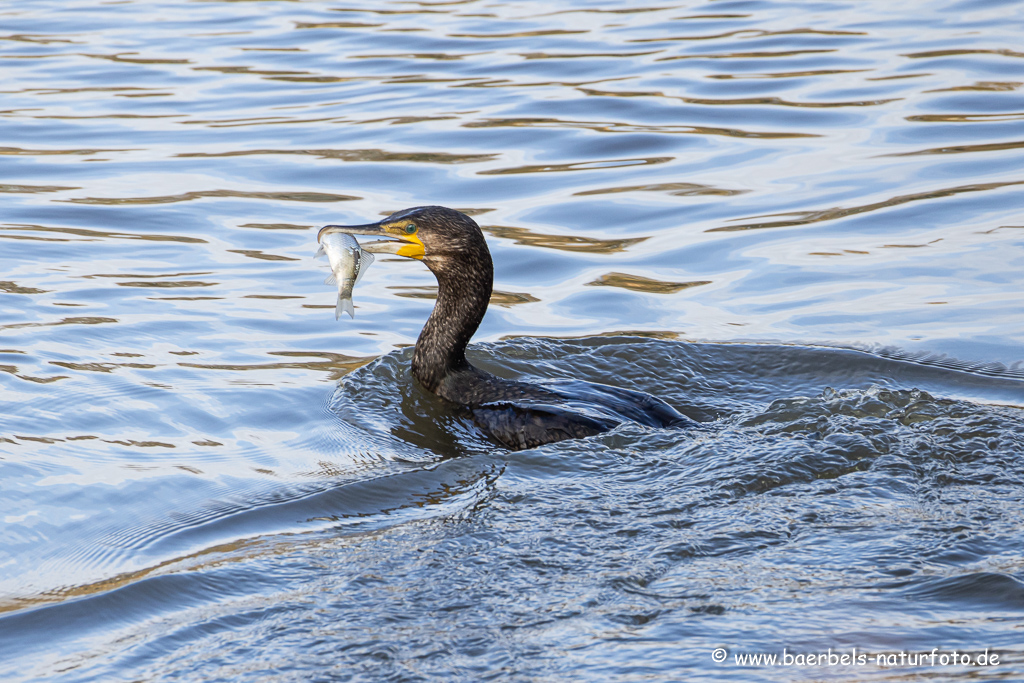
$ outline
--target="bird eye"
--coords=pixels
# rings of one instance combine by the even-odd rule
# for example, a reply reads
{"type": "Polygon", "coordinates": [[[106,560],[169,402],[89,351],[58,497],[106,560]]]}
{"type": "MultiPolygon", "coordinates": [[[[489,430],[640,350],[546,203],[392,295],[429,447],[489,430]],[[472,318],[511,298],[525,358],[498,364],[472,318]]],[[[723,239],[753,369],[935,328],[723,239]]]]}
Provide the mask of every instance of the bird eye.
{"type": "Polygon", "coordinates": [[[410,235],[416,232],[416,227],[414,224],[410,223],[405,226],[404,231],[405,233],[410,235]]]}

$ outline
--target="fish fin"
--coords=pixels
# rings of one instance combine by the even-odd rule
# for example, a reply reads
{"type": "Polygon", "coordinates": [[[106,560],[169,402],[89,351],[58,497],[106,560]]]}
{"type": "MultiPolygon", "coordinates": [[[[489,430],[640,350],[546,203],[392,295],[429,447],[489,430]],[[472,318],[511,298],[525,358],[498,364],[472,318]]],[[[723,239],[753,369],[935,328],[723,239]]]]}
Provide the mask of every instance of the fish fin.
{"type": "Polygon", "coordinates": [[[340,319],[341,312],[345,312],[349,314],[350,318],[354,318],[354,306],[351,298],[343,299],[339,296],[336,308],[336,320],[340,319]]]}
{"type": "Polygon", "coordinates": [[[314,259],[320,258],[326,256],[326,252],[323,244],[320,244],[316,253],[315,252],[314,259]]]}
{"type": "Polygon", "coordinates": [[[325,279],[324,284],[327,285],[337,285],[337,280],[333,272],[325,279]]]}
{"type": "Polygon", "coordinates": [[[359,282],[363,275],[369,267],[374,262],[375,258],[372,253],[363,251],[361,255],[359,270],[355,279],[355,283],[359,282]]]}

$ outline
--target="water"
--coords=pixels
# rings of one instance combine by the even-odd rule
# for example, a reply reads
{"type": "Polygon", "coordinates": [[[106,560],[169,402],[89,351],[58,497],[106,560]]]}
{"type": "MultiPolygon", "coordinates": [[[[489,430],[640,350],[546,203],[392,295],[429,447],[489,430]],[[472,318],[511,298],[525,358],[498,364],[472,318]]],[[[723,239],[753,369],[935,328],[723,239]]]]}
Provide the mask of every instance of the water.
{"type": "Polygon", "coordinates": [[[0,488],[0,677],[7,681],[266,680],[882,680],[1024,678],[1024,533],[1024,285],[1024,63],[1020,5],[1009,2],[455,2],[69,2],[0,3],[0,488]],[[512,454],[495,447],[411,382],[408,351],[431,307],[433,278],[420,264],[381,259],[355,289],[356,319],[333,320],[335,292],[312,257],[320,224],[365,222],[425,202],[467,210],[484,226],[496,264],[495,297],[470,353],[474,362],[504,377],[594,380],[647,391],[709,420],[686,432],[627,425],[602,436],[512,454]],[[738,654],[847,652],[999,652],[999,665],[770,665],[737,662],[738,654]]]}

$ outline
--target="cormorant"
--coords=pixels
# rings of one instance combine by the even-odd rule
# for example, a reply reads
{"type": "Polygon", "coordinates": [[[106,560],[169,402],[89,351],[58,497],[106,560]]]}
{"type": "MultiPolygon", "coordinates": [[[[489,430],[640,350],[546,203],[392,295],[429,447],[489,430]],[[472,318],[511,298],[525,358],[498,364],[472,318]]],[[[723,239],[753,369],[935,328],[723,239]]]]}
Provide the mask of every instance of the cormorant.
{"type": "Polygon", "coordinates": [[[603,432],[624,421],[633,421],[656,428],[688,424],[689,420],[666,403],[645,393],[581,381],[564,382],[550,387],[500,378],[469,364],[464,352],[486,312],[493,286],[493,264],[483,233],[473,219],[458,211],[440,206],[424,206],[401,210],[376,223],[349,226],[327,225],[320,229],[318,239],[335,232],[392,238],[363,244],[365,251],[393,254],[422,261],[435,275],[439,286],[436,303],[416,342],[411,367],[413,376],[430,392],[469,411],[477,425],[495,440],[512,449],[522,449],[571,438],[579,438],[603,432]]]}

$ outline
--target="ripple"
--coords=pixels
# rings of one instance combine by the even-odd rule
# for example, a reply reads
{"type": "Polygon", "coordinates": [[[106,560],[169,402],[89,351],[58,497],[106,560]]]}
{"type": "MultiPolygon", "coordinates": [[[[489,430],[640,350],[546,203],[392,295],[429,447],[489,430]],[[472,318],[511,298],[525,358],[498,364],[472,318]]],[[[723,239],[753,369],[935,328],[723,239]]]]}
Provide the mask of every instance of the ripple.
{"type": "Polygon", "coordinates": [[[23,194],[31,194],[57,192],[80,189],[79,187],[63,186],[45,186],[23,185],[0,184],[0,193],[23,194]]]}
{"type": "Polygon", "coordinates": [[[712,281],[670,282],[662,281],[640,276],[614,272],[605,274],[591,282],[587,283],[588,286],[607,286],[648,293],[663,294],[672,294],[688,288],[712,284],[712,281]]]}
{"type": "Polygon", "coordinates": [[[323,360],[301,360],[269,363],[247,364],[210,364],[179,362],[178,365],[182,367],[209,370],[241,371],[245,372],[290,369],[300,369],[327,372],[331,380],[335,381],[373,360],[373,357],[358,358],[335,353],[323,352],[283,351],[271,351],[267,355],[289,357],[302,359],[309,358],[325,359],[323,360]]]}
{"type": "MultiPolygon", "coordinates": [[[[121,152],[136,151],[131,149],[93,149],[89,148],[83,149],[28,149],[16,147],[0,147],[0,155],[27,156],[70,155],[90,156],[98,154],[121,152]]],[[[71,189],[80,189],[78,188],[68,188],[71,189]]]]}
{"type": "Polygon", "coordinates": [[[952,92],[967,91],[990,92],[1006,92],[1013,91],[1021,87],[1024,83],[1016,82],[983,81],[966,86],[958,86],[925,91],[928,92],[952,92]]]}
{"type": "Polygon", "coordinates": [[[236,253],[253,259],[269,261],[299,261],[300,259],[279,255],[265,253],[259,250],[228,250],[229,253],[236,253]]]}
{"type": "Polygon", "coordinates": [[[947,49],[912,53],[908,53],[901,56],[913,59],[921,59],[941,57],[948,57],[981,54],[992,54],[996,55],[1020,58],[1024,57],[1024,53],[1014,51],[1007,49],[947,49]]]}
{"type": "MultiPolygon", "coordinates": [[[[578,88],[586,94],[596,96],[627,97],[656,97],[673,99],[690,104],[714,106],[727,105],[741,105],[745,106],[758,105],[811,108],[832,108],[877,106],[896,101],[901,98],[874,100],[835,102],[795,102],[773,97],[722,99],[707,99],[687,97],[667,97],[664,93],[655,91],[647,92],[642,91],[620,92],[599,90],[588,88],[578,88]]],[[[908,120],[925,120],[921,117],[909,117],[908,120]]]]}
{"type": "Polygon", "coordinates": [[[78,53],[83,57],[106,60],[117,62],[133,64],[188,64],[193,63],[187,59],[152,58],[134,57],[130,55],[137,55],[137,52],[123,52],[125,53],[107,54],[100,54],[78,53]]]}
{"type": "Polygon", "coordinates": [[[815,70],[780,72],[748,73],[738,74],[712,74],[705,76],[708,78],[724,80],[746,80],[769,79],[782,79],[815,77],[822,76],[826,77],[840,74],[872,72],[870,69],[823,69],[819,70],[815,70]]]}
{"type": "Polygon", "coordinates": [[[602,239],[577,235],[565,235],[538,233],[525,228],[506,226],[497,226],[490,225],[481,227],[484,232],[499,238],[510,240],[517,244],[534,247],[574,252],[603,253],[613,253],[625,251],[631,246],[642,242],[649,238],[602,239]]]}
{"type": "Polygon", "coordinates": [[[27,323],[11,324],[0,326],[5,329],[15,329],[29,327],[47,327],[63,325],[92,325],[118,323],[118,319],[104,317],[90,316],[78,316],[72,317],[64,318],[57,322],[37,323],[27,323]]]}
{"type": "MultiPolygon", "coordinates": [[[[527,293],[510,292],[494,289],[491,294],[488,304],[506,307],[526,303],[533,303],[541,300],[527,293]]],[[[417,299],[433,300],[437,298],[438,286],[415,287],[409,286],[391,286],[388,288],[395,291],[396,296],[417,299]]]]}
{"type": "Polygon", "coordinates": [[[220,283],[215,282],[193,281],[185,280],[177,281],[133,281],[121,282],[115,283],[119,286],[128,287],[151,288],[177,288],[204,287],[215,286],[220,283]]]}
{"type": "Polygon", "coordinates": [[[43,232],[65,234],[83,237],[93,237],[118,240],[139,240],[157,242],[173,242],[189,244],[205,244],[206,240],[199,238],[177,235],[142,234],[138,233],[116,232],[111,232],[62,226],[48,226],[25,224],[5,224],[0,226],[0,230],[43,232]]]}
{"type": "Polygon", "coordinates": [[[1007,121],[1024,119],[1024,113],[1002,113],[998,114],[964,114],[920,115],[907,117],[907,121],[922,122],[952,122],[959,123],[1001,121],[1007,121]]]}
{"type": "MultiPolygon", "coordinates": [[[[612,122],[567,121],[556,119],[492,119],[492,120],[468,122],[461,125],[468,128],[515,127],[559,128],[577,128],[608,133],[654,133],[716,135],[745,138],[781,139],[792,138],[813,138],[819,135],[810,133],[770,132],[759,132],[737,129],[700,126],[654,125],[635,125],[612,122]]],[[[654,163],[662,163],[661,159],[672,161],[671,157],[662,158],[656,157],[654,163]]]]}
{"type": "Polygon", "coordinates": [[[1011,142],[993,143],[969,145],[960,145],[934,148],[894,154],[888,156],[911,156],[945,154],[956,154],[999,151],[1018,149],[1024,147],[1024,141],[1013,141],[1011,142]]]}
{"type": "Polygon", "coordinates": [[[477,163],[498,159],[499,154],[454,154],[438,152],[405,153],[399,152],[390,152],[378,149],[347,150],[329,149],[301,150],[270,150],[250,150],[214,153],[182,153],[175,156],[186,158],[207,158],[261,155],[280,155],[293,154],[313,156],[322,159],[335,159],[352,162],[412,162],[450,164],[477,163]]]}
{"type": "Polygon", "coordinates": [[[252,198],[277,201],[316,202],[330,202],[351,201],[361,199],[353,196],[313,192],[260,192],[229,190],[204,190],[164,196],[123,198],[75,198],[61,201],[79,204],[109,205],[113,206],[130,205],[163,204],[189,201],[205,198],[252,198]]]}
{"type": "Polygon", "coordinates": [[[729,60],[734,59],[753,60],[782,58],[806,55],[832,53],[837,51],[833,49],[803,49],[801,50],[779,51],[759,51],[724,53],[708,53],[681,55],[660,58],[656,61],[672,61],[698,59],[714,59],[729,60]]]}
{"type": "Polygon", "coordinates": [[[29,287],[20,286],[11,281],[0,281],[0,292],[11,294],[42,294],[47,293],[52,290],[45,290],[29,287]]]}
{"type": "Polygon", "coordinates": [[[983,192],[1024,184],[1023,180],[961,186],[895,197],[879,202],[853,207],[801,212],[792,214],[775,214],[779,215],[800,215],[799,218],[783,221],[748,223],[736,226],[723,226],[710,229],[708,232],[726,232],[796,226],[828,221],[908,203],[946,197],[964,193],[983,192]]]}
{"type": "Polygon", "coordinates": [[[676,196],[687,196],[706,195],[729,196],[741,194],[749,190],[734,190],[717,188],[693,183],[683,183],[659,183],[643,185],[603,188],[576,192],[573,196],[584,196],[631,192],[664,192],[676,196]]]}
{"type": "Polygon", "coordinates": [[[492,169],[478,172],[479,175],[496,175],[542,173],[579,171],[607,169],[614,169],[631,166],[649,165],[665,163],[673,160],[673,157],[652,157],[650,158],[628,159],[617,159],[598,161],[580,162],[565,164],[530,165],[510,168],[492,169]]]}
{"type": "Polygon", "coordinates": [[[1024,609],[1024,584],[1011,576],[988,572],[979,572],[960,576],[936,578],[918,583],[903,591],[909,599],[932,601],[945,601],[972,605],[987,604],[999,611],[1019,611],[1024,609]]]}

